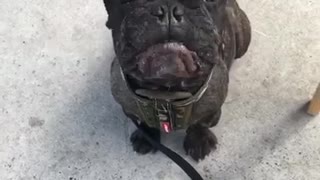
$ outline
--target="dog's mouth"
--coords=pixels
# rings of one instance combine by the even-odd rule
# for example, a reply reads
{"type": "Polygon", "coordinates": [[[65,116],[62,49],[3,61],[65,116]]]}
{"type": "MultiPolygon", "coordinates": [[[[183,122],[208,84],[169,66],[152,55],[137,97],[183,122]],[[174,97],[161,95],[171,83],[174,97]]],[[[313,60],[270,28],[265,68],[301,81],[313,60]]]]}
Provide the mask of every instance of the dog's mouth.
{"type": "Polygon", "coordinates": [[[181,43],[173,42],[165,43],[155,45],[150,47],[145,51],[137,55],[134,60],[134,68],[129,71],[125,72],[126,79],[128,84],[133,91],[139,95],[147,94],[147,96],[153,96],[162,99],[166,97],[170,99],[180,99],[187,98],[196,93],[199,88],[203,85],[209,72],[207,66],[204,66],[200,58],[197,53],[189,49],[181,43]]]}

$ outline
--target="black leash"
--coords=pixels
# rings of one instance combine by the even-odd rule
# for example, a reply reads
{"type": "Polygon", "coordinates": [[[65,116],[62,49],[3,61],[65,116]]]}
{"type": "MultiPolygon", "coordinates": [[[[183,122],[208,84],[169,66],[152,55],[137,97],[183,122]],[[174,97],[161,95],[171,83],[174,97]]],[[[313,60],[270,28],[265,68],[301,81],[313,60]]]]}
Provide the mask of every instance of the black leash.
{"type": "Polygon", "coordinates": [[[197,171],[184,159],[179,155],[170,149],[158,142],[152,139],[143,129],[139,123],[135,119],[131,118],[133,122],[136,126],[142,133],[143,135],[151,145],[163,153],[178,165],[192,180],[203,180],[203,179],[197,171]]]}

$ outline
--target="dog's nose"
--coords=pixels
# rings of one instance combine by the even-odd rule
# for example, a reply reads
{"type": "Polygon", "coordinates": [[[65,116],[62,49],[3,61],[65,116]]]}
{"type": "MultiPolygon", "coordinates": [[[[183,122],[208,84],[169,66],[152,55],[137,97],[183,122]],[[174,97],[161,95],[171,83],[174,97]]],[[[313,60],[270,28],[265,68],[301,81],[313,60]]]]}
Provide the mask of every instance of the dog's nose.
{"type": "Polygon", "coordinates": [[[159,21],[161,21],[162,22],[167,20],[168,12],[167,14],[168,10],[166,9],[169,9],[165,6],[157,6],[153,8],[151,12],[152,15],[157,17],[159,21]]]}
{"type": "Polygon", "coordinates": [[[151,13],[154,17],[155,15],[161,23],[165,23],[168,25],[169,25],[181,22],[183,19],[184,11],[182,6],[177,4],[176,5],[166,6],[162,5],[158,6],[156,6],[152,9],[151,13]]]}
{"type": "Polygon", "coordinates": [[[171,15],[172,16],[171,19],[172,21],[171,22],[173,21],[177,23],[181,22],[183,19],[183,17],[184,11],[182,7],[178,5],[174,6],[170,9],[172,9],[171,12],[172,12],[171,15]]]}

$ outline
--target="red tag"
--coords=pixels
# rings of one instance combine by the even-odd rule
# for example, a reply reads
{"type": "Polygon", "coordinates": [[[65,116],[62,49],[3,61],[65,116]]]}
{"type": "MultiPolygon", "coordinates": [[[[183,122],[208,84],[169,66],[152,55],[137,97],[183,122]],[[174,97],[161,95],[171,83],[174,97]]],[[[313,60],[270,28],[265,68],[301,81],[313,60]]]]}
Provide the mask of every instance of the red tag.
{"type": "Polygon", "coordinates": [[[161,122],[161,125],[163,129],[166,133],[170,133],[171,131],[170,123],[168,122],[161,122]]]}

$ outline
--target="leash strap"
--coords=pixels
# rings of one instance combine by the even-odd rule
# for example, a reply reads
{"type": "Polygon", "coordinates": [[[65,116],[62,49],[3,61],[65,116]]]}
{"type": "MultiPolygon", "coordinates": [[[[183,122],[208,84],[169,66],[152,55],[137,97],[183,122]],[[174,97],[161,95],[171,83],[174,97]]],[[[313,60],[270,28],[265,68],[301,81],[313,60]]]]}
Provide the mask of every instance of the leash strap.
{"type": "Polygon", "coordinates": [[[141,131],[143,135],[150,144],[157,149],[163,153],[178,165],[191,179],[192,180],[203,180],[203,179],[197,171],[184,159],[179,155],[170,149],[158,142],[151,138],[143,129],[140,124],[136,120],[132,118],[133,123],[135,124],[137,128],[141,131]]]}

